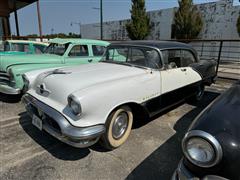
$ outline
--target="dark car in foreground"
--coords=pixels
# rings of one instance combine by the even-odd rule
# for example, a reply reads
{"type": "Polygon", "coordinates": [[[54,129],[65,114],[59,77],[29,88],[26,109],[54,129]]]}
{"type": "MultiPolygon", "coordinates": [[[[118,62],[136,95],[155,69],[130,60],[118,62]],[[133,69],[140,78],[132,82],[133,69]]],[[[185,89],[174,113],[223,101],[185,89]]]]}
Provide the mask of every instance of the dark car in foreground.
{"type": "Polygon", "coordinates": [[[174,174],[172,179],[176,180],[195,179],[208,179],[221,180],[225,179],[238,180],[240,179],[240,112],[240,80],[238,82],[215,100],[197,117],[191,125],[182,142],[182,148],[184,156],[174,174]]]}

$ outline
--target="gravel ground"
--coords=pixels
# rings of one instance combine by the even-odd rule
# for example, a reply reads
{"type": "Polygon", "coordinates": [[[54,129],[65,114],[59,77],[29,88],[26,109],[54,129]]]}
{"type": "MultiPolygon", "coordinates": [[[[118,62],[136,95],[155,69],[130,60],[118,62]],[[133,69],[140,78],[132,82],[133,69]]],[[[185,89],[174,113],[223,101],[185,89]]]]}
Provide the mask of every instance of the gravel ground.
{"type": "Polygon", "coordinates": [[[31,125],[31,120],[26,114],[22,104],[18,102],[19,98],[0,95],[0,180],[15,179],[23,180],[30,179],[104,179],[161,179],[165,180],[170,178],[178,163],[181,158],[181,140],[188,127],[194,118],[212,101],[222,92],[228,88],[234,81],[218,80],[216,84],[206,89],[205,95],[202,101],[196,105],[184,103],[180,105],[143,122],[136,124],[127,142],[119,148],[113,151],[106,152],[100,146],[96,145],[90,148],[82,149],[73,148],[58,141],[46,133],[40,131],[31,125]]]}

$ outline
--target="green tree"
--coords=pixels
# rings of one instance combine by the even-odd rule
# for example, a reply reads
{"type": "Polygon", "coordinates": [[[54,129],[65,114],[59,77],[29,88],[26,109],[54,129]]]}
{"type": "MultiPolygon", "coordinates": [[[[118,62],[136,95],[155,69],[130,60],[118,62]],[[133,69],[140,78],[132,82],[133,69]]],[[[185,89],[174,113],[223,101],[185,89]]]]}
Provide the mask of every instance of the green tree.
{"type": "Polygon", "coordinates": [[[132,0],[132,9],[130,10],[131,14],[131,20],[126,26],[129,38],[133,40],[142,40],[146,38],[149,34],[151,29],[150,24],[150,20],[146,12],[145,4],[145,0],[132,0]]]}
{"type": "Polygon", "coordinates": [[[237,21],[237,29],[240,37],[240,14],[237,21]]]}
{"type": "Polygon", "coordinates": [[[175,12],[174,23],[174,34],[177,39],[192,39],[197,38],[203,26],[203,22],[200,14],[197,10],[197,9],[193,4],[192,0],[179,0],[178,3],[179,3],[179,7],[177,11],[175,12]]]}

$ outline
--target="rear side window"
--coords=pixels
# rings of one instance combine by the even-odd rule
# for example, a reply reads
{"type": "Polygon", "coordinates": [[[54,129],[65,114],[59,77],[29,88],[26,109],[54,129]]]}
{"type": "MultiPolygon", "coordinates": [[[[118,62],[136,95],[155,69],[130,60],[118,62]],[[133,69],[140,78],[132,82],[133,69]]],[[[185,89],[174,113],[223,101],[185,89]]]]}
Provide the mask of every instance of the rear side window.
{"type": "Polygon", "coordinates": [[[97,45],[94,45],[92,46],[93,56],[102,56],[104,53],[106,49],[106,47],[97,45]]]}
{"type": "Polygon", "coordinates": [[[33,47],[34,45],[35,53],[38,54],[42,54],[44,51],[46,47],[41,45],[38,45],[34,44],[33,47]]]}
{"type": "Polygon", "coordinates": [[[30,52],[30,49],[29,44],[21,44],[13,43],[12,46],[12,51],[25,52],[30,52]]]}
{"type": "Polygon", "coordinates": [[[89,56],[88,47],[87,45],[77,45],[75,46],[71,49],[71,50],[69,54],[69,57],[76,57],[89,56]]]}
{"type": "Polygon", "coordinates": [[[182,50],[182,59],[181,63],[182,67],[186,67],[195,62],[196,62],[196,60],[192,53],[191,52],[186,50],[182,50]]]}
{"type": "Polygon", "coordinates": [[[165,50],[163,51],[162,52],[163,60],[164,64],[168,66],[170,68],[186,67],[195,62],[196,62],[196,60],[194,56],[190,51],[186,50],[165,50]]]}

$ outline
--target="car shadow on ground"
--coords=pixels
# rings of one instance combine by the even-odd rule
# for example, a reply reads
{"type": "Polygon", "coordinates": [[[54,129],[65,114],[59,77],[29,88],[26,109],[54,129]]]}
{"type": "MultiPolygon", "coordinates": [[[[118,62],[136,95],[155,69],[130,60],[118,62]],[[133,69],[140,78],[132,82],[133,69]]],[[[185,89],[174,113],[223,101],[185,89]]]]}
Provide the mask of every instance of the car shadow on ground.
{"type": "Polygon", "coordinates": [[[91,151],[87,148],[79,149],[80,148],[75,148],[65,144],[58,140],[53,137],[47,133],[43,131],[38,130],[37,128],[33,126],[31,122],[31,118],[28,116],[26,112],[19,114],[20,115],[19,122],[24,131],[38,144],[42,147],[52,155],[57,158],[63,160],[73,161],[81,159],[87,156],[90,152],[91,151]]]}
{"type": "Polygon", "coordinates": [[[152,179],[165,180],[170,179],[173,173],[182,157],[181,141],[189,126],[195,117],[210,103],[220,94],[216,93],[210,92],[205,92],[205,96],[203,98],[201,102],[197,103],[197,106],[192,110],[179,119],[174,126],[175,134],[171,137],[163,144],[151,154],[143,161],[129,174],[127,178],[128,180],[137,179],[152,179]]]}
{"type": "Polygon", "coordinates": [[[3,101],[1,102],[8,103],[16,103],[20,101],[22,96],[23,95],[8,95],[1,93],[0,94],[0,102],[3,101]]]}
{"type": "MultiPolygon", "coordinates": [[[[184,116],[175,124],[174,129],[176,130],[176,134],[173,136],[156,150],[137,167],[129,174],[128,179],[147,179],[151,178],[158,179],[168,179],[165,177],[170,177],[171,174],[176,167],[178,162],[181,157],[181,150],[180,146],[181,140],[183,136],[194,117],[196,117],[200,113],[202,109],[208,105],[213,99],[220,94],[214,93],[206,92],[204,98],[198,105],[195,109],[188,113],[184,116]]],[[[73,161],[81,159],[89,155],[91,150],[101,152],[108,152],[98,144],[88,148],[81,149],[72,147],[61,142],[50,135],[44,131],[40,131],[31,124],[31,120],[29,116],[25,113],[20,114],[19,122],[25,132],[37,143],[52,155],[57,158],[63,160],[73,161]]],[[[151,121],[173,109],[168,110],[150,119],[147,119],[143,121],[136,126],[136,124],[134,128],[139,128],[145,125],[151,121]]]]}

